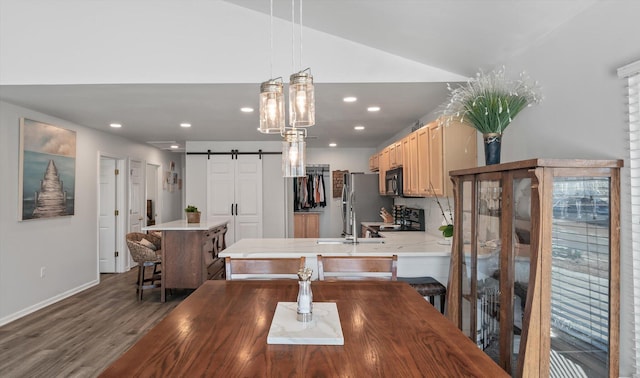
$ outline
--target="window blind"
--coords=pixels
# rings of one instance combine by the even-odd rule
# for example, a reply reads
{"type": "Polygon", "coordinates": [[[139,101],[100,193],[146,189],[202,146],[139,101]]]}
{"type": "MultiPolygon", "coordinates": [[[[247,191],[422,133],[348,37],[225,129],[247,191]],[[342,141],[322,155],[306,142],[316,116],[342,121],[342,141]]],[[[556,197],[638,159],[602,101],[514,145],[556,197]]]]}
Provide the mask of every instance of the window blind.
{"type": "MultiPolygon", "coordinates": [[[[629,142],[629,176],[631,204],[630,225],[632,251],[640,251],[640,60],[618,69],[618,77],[627,79],[628,101],[629,142]]],[[[640,253],[633,253],[633,287],[635,331],[634,339],[636,363],[640,362],[640,317],[640,253]]]]}

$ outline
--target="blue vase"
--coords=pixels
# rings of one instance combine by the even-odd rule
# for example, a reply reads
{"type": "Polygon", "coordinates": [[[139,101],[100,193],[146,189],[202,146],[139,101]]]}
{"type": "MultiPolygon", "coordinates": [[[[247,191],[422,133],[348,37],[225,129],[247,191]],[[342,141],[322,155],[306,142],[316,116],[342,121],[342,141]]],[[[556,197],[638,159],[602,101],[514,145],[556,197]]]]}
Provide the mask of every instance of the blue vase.
{"type": "Polygon", "coordinates": [[[488,133],[483,135],[484,140],[485,158],[485,164],[487,165],[500,164],[501,139],[502,134],[495,133],[488,133]]]}

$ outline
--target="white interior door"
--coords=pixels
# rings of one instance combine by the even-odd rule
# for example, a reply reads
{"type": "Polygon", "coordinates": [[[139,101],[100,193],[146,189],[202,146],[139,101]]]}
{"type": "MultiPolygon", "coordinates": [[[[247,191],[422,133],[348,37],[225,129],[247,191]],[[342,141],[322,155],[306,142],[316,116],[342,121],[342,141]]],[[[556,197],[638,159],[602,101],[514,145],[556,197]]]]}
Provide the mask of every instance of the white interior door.
{"type": "Polygon", "coordinates": [[[116,266],[117,236],[117,219],[116,215],[117,205],[117,189],[116,160],[111,158],[101,157],[100,160],[99,219],[98,225],[99,229],[98,235],[99,239],[99,269],[100,273],[113,273],[117,270],[116,266]]]}
{"type": "Polygon", "coordinates": [[[262,238],[263,234],[262,219],[262,193],[262,161],[257,155],[240,155],[236,160],[236,167],[235,198],[237,206],[235,209],[235,241],[246,238],[262,238]]]}
{"type": "Polygon", "coordinates": [[[263,210],[262,203],[262,160],[256,155],[239,155],[235,160],[229,155],[214,155],[208,160],[207,167],[207,217],[211,221],[229,220],[228,229],[226,236],[227,246],[243,238],[262,238],[263,234],[262,219],[263,210]]]}
{"type": "Polygon", "coordinates": [[[141,161],[135,160],[130,160],[129,171],[129,192],[130,196],[129,211],[129,232],[141,232],[141,227],[143,226],[144,214],[144,181],[145,179],[143,175],[142,168],[143,166],[141,161]]]}
{"type": "Polygon", "coordinates": [[[230,155],[214,155],[207,161],[207,218],[213,222],[229,220],[226,236],[226,242],[228,246],[235,242],[235,223],[233,219],[235,199],[235,162],[230,155]]]}

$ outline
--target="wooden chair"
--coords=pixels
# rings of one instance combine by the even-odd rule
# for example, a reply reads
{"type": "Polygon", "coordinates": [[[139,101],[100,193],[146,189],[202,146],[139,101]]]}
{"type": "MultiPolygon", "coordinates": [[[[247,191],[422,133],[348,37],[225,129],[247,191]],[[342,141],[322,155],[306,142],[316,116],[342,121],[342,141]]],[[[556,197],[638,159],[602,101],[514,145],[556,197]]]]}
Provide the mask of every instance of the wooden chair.
{"type": "Polygon", "coordinates": [[[227,280],[240,279],[291,278],[298,279],[297,273],[300,269],[305,267],[306,257],[294,258],[235,258],[225,257],[225,271],[227,280]],[[243,278],[232,277],[235,275],[244,275],[243,278]],[[268,275],[272,275],[272,277],[264,277],[268,275]]]}
{"type": "Polygon", "coordinates": [[[397,255],[389,256],[326,256],[318,255],[317,258],[319,280],[358,279],[379,279],[397,281],[397,255]]]}
{"type": "Polygon", "coordinates": [[[154,235],[135,232],[131,232],[126,235],[126,243],[133,259],[138,265],[138,272],[137,291],[138,301],[142,300],[142,294],[144,290],[148,289],[161,287],[161,271],[157,270],[161,262],[161,238],[154,235]],[[147,267],[153,267],[153,271],[150,277],[145,278],[145,272],[147,267]]]}

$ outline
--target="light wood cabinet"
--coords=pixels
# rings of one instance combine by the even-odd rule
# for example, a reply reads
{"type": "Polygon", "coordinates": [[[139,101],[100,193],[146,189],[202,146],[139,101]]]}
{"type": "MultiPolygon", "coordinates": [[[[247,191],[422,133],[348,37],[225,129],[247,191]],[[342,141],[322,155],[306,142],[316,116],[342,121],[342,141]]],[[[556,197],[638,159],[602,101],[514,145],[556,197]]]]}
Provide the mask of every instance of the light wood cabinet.
{"type": "Polygon", "coordinates": [[[515,377],[535,377],[566,376],[559,368],[593,377],[618,377],[620,284],[620,170],[623,160],[580,160],[532,159],[521,161],[449,172],[454,183],[455,221],[448,288],[446,316],[508,373],[515,377]]]}
{"type": "Polygon", "coordinates": [[[398,141],[388,147],[389,151],[389,169],[397,168],[403,166],[403,153],[402,142],[398,141]]]}
{"type": "Polygon", "coordinates": [[[410,195],[411,179],[410,169],[412,165],[411,160],[410,138],[411,134],[404,137],[401,141],[402,147],[403,161],[403,165],[402,169],[403,173],[403,195],[410,195]]]}
{"type": "Polygon", "coordinates": [[[407,158],[403,167],[403,194],[406,196],[419,196],[418,187],[419,164],[418,149],[418,135],[417,131],[410,134],[405,139],[407,152],[404,154],[407,158]]]}
{"type": "Polygon", "coordinates": [[[417,136],[417,196],[425,197],[429,195],[430,172],[429,149],[429,128],[426,126],[416,130],[417,136]]]}
{"type": "Polygon", "coordinates": [[[320,226],[319,217],[320,213],[304,213],[298,212],[294,214],[294,238],[319,238],[319,224],[320,226]]]}
{"type": "Polygon", "coordinates": [[[446,174],[452,170],[477,167],[477,157],[476,130],[461,123],[452,123],[447,126],[440,125],[437,121],[433,121],[414,132],[416,141],[410,139],[408,148],[416,148],[409,155],[409,162],[404,165],[411,165],[403,171],[409,173],[409,191],[405,191],[405,195],[421,197],[438,196],[453,196],[452,185],[446,174]]]}
{"type": "Polygon", "coordinates": [[[372,172],[377,172],[379,169],[379,155],[380,154],[376,153],[369,158],[369,170],[372,172]]]}
{"type": "Polygon", "coordinates": [[[379,195],[386,195],[386,184],[385,180],[386,176],[386,172],[389,168],[389,149],[388,147],[384,149],[379,153],[379,195]]]}

